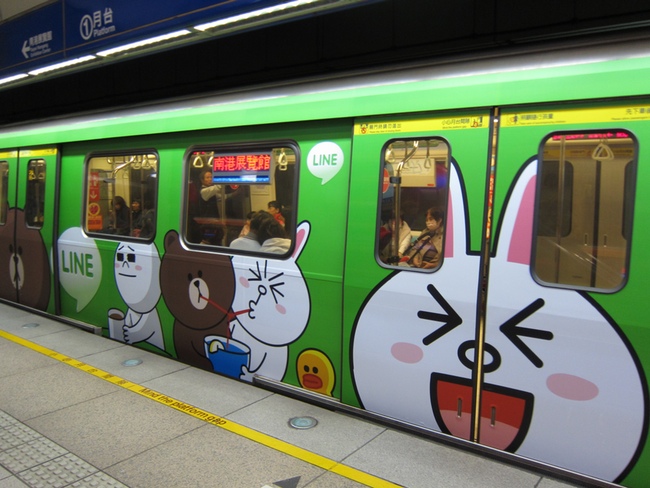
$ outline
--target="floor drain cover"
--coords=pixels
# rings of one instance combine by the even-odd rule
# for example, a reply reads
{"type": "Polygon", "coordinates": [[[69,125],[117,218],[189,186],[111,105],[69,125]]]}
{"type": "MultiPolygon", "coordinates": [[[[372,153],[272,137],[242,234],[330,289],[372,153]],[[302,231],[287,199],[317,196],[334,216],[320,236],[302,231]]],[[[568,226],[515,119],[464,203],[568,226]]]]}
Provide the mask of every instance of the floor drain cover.
{"type": "Polygon", "coordinates": [[[309,429],[316,426],[318,422],[315,418],[309,417],[296,417],[289,420],[289,424],[292,428],[299,429],[309,429]]]}
{"type": "Polygon", "coordinates": [[[138,359],[130,359],[122,362],[122,365],[125,366],[129,367],[136,366],[140,365],[142,362],[142,360],[138,359]]]}
{"type": "Polygon", "coordinates": [[[35,323],[27,323],[22,325],[22,328],[35,328],[39,326],[41,324],[35,323]]]}

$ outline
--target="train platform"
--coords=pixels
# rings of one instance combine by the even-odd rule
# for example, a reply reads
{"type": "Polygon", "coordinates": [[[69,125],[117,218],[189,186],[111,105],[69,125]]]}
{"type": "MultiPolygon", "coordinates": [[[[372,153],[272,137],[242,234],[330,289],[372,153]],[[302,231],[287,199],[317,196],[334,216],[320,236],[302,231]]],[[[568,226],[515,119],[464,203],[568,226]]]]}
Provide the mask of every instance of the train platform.
{"type": "Polygon", "coordinates": [[[426,487],[463,488],[480,487],[557,488],[589,485],[526,466],[487,457],[371,420],[319,406],[266,389],[223,377],[104,338],[83,329],[0,303],[0,488],[37,487],[175,487],[280,488],[426,487]]]}

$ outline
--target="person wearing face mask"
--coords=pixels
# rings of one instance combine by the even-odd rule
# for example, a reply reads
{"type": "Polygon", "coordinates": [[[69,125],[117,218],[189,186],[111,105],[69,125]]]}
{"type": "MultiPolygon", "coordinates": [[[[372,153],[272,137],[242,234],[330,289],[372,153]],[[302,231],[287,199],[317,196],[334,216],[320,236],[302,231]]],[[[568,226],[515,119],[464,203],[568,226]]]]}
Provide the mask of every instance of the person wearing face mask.
{"type": "Polygon", "coordinates": [[[426,228],[406,252],[400,262],[407,265],[424,269],[432,269],[439,265],[443,252],[442,243],[444,231],[443,224],[444,213],[440,210],[435,208],[431,208],[427,210],[426,219],[426,228]]]}

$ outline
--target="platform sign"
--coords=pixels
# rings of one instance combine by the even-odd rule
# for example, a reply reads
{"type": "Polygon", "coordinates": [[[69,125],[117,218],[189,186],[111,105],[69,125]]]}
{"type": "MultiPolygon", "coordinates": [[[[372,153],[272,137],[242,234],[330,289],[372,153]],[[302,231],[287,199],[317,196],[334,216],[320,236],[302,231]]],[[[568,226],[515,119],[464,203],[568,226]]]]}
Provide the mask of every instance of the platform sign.
{"type": "Polygon", "coordinates": [[[159,0],[153,5],[149,0],[97,0],[90,2],[86,0],[65,0],[66,49],[76,56],[95,53],[99,49],[103,49],[164,33],[176,28],[180,29],[200,23],[262,8],[283,2],[278,0],[188,0],[181,2],[174,0],[159,0]]]}
{"type": "Polygon", "coordinates": [[[60,0],[0,24],[0,77],[5,70],[12,68],[12,72],[25,71],[61,61],[64,57],[63,0],[60,0]]]}
{"type": "Polygon", "coordinates": [[[159,0],[153,4],[147,0],[57,0],[42,7],[0,23],[0,78],[53,64],[68,59],[96,53],[102,50],[206,22],[217,20],[283,3],[287,0],[159,0]]]}

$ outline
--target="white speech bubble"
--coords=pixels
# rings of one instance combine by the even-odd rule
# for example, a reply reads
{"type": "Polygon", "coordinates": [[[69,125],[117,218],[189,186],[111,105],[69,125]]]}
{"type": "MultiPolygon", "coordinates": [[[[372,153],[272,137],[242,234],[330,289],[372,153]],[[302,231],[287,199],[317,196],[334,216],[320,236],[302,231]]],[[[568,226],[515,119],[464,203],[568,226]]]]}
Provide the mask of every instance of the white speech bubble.
{"type": "Polygon", "coordinates": [[[58,240],[59,276],[61,284],[67,293],[71,295],[77,302],[76,312],[82,311],[95,295],[100,286],[102,274],[102,268],[100,255],[94,240],[84,236],[80,227],[73,227],[65,231],[58,240]]]}
{"type": "Polygon", "coordinates": [[[307,157],[307,163],[309,170],[313,175],[322,180],[322,186],[330,180],[341,170],[344,164],[344,156],[341,147],[333,142],[327,141],[316,144],[310,151],[307,157]]]}

